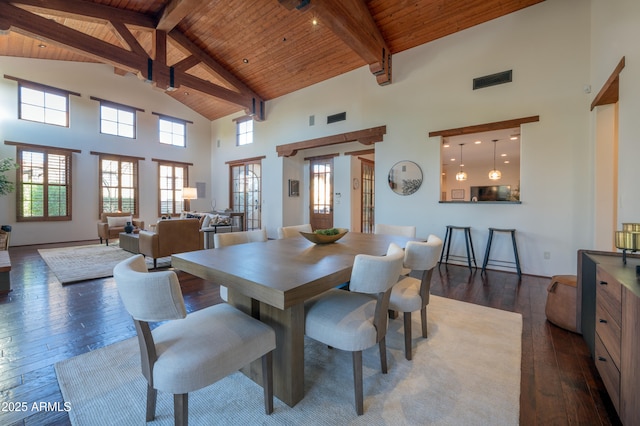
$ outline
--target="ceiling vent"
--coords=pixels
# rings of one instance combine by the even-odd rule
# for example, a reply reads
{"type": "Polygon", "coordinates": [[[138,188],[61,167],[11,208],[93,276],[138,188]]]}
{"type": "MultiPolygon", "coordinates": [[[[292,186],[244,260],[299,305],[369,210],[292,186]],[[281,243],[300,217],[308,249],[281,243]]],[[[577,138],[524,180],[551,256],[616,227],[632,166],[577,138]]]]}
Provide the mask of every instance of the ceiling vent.
{"type": "Polygon", "coordinates": [[[342,112],[342,113],[335,114],[333,115],[327,116],[327,124],[331,124],[337,122],[346,120],[346,112],[342,112]]]}
{"type": "Polygon", "coordinates": [[[502,84],[512,82],[512,70],[509,70],[498,73],[476,78],[473,79],[473,90],[479,89],[483,88],[502,84]]]}

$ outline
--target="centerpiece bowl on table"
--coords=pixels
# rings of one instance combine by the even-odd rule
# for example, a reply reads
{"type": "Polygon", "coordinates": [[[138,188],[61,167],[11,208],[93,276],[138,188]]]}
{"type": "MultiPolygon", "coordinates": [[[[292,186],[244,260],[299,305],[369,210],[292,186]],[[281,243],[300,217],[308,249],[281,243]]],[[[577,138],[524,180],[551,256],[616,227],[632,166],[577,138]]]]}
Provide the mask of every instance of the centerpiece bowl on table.
{"type": "Polygon", "coordinates": [[[344,228],[331,228],[329,229],[319,229],[311,233],[305,232],[300,231],[300,234],[305,238],[315,244],[326,244],[333,243],[337,241],[349,232],[344,228]]]}

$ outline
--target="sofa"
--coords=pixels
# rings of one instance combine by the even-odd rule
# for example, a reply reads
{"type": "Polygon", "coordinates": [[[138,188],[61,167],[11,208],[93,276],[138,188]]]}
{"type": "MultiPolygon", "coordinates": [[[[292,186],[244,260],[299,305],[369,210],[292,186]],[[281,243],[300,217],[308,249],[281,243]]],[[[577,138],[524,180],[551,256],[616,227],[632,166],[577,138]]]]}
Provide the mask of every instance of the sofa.
{"type": "Polygon", "coordinates": [[[98,235],[102,244],[103,238],[108,246],[109,239],[118,238],[121,232],[125,232],[124,229],[126,222],[130,221],[135,228],[144,229],[144,221],[134,218],[130,212],[103,212],[97,225],[98,231],[98,235]]]}
{"type": "Polygon", "coordinates": [[[157,266],[157,259],[179,253],[200,250],[204,248],[204,234],[200,229],[201,225],[199,219],[193,218],[181,219],[162,220],[158,221],[155,227],[155,232],[145,231],[140,231],[139,236],[139,252],[144,255],[153,259],[155,269],[157,266]]]}

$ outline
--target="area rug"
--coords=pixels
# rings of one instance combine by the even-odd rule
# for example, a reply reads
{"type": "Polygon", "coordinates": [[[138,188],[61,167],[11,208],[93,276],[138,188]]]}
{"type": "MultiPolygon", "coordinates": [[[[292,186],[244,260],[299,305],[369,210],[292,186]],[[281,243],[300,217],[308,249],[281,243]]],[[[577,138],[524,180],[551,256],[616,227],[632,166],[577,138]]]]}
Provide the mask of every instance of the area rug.
{"type": "MultiPolygon", "coordinates": [[[[122,249],[116,244],[108,245],[95,245],[76,246],[48,249],[38,249],[40,255],[59,281],[63,284],[69,284],[87,280],[113,276],[113,266],[134,255],[122,249]]],[[[170,266],[170,257],[157,259],[157,268],[170,266]]],[[[153,259],[146,259],[148,268],[153,268],[153,259]]]]}
{"type": "MultiPolygon", "coordinates": [[[[419,315],[414,315],[413,361],[404,359],[402,319],[391,320],[387,337],[389,372],[381,375],[377,347],[363,352],[364,396],[364,415],[356,416],[354,403],[351,354],[330,348],[305,338],[305,398],[292,408],[274,398],[274,413],[268,416],[264,414],[262,388],[240,373],[235,373],[210,386],[189,394],[189,422],[195,425],[505,425],[517,425],[519,420],[522,315],[432,296],[429,311],[428,339],[419,338],[419,315]]],[[[73,425],[145,425],[146,382],[141,373],[137,341],[133,338],[57,363],[55,368],[64,400],[70,404],[69,416],[73,425]]],[[[150,425],[173,425],[173,396],[159,391],[155,420],[150,425]]]]}

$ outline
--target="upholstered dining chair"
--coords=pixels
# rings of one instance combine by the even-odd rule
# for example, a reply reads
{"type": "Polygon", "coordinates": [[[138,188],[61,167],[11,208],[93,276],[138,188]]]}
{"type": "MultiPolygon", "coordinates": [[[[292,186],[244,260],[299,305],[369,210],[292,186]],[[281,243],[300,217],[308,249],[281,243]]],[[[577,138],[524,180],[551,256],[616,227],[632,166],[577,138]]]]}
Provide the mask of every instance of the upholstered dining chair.
{"type": "Polygon", "coordinates": [[[374,227],[374,234],[394,235],[398,235],[412,238],[416,237],[416,226],[391,225],[385,224],[380,224],[376,223],[374,227]]]}
{"type": "MultiPolygon", "coordinates": [[[[393,235],[397,235],[412,238],[416,238],[416,227],[414,226],[393,225],[383,224],[374,224],[374,234],[393,235]]],[[[411,269],[404,267],[403,268],[400,275],[408,275],[411,273],[411,269]]]]}
{"type": "MultiPolygon", "coordinates": [[[[218,233],[214,233],[214,248],[217,248],[253,242],[263,242],[267,241],[267,236],[266,229],[261,229],[257,230],[245,231],[240,232],[218,233]]],[[[228,289],[224,286],[220,286],[220,296],[224,301],[228,301],[228,289]]]]}
{"type": "Polygon", "coordinates": [[[304,224],[302,225],[297,225],[291,226],[279,227],[277,231],[278,233],[278,239],[290,238],[293,237],[300,236],[299,231],[311,233],[313,232],[312,228],[310,224],[304,224]]]}
{"type": "Polygon", "coordinates": [[[412,352],[411,312],[420,311],[422,331],[422,336],[427,339],[427,307],[429,303],[431,278],[433,270],[437,265],[443,243],[441,239],[434,235],[429,235],[426,242],[409,241],[406,246],[404,256],[403,267],[421,273],[421,280],[410,276],[402,277],[394,286],[391,293],[389,306],[389,310],[403,312],[405,343],[405,356],[407,360],[411,360],[412,352]]]}
{"type": "Polygon", "coordinates": [[[350,291],[332,289],[310,300],[305,303],[305,334],[309,337],[334,348],[352,352],[355,404],[357,415],[363,415],[363,400],[362,351],[378,344],[379,348],[382,373],[387,373],[386,343],[385,338],[388,324],[387,309],[392,286],[397,282],[404,256],[401,247],[391,243],[386,256],[356,255],[353,266],[350,282],[350,291]]]}
{"type": "Polygon", "coordinates": [[[262,371],[265,411],[269,415],[273,410],[273,389],[272,352],[275,348],[275,333],[269,326],[245,314],[229,304],[218,304],[187,315],[178,279],[174,271],[148,272],[144,257],[136,255],[114,266],[114,276],[118,290],[125,307],[134,320],[140,348],[142,371],[148,383],[147,389],[146,420],[151,421],[155,418],[157,390],[174,394],[174,413],[176,425],[188,425],[188,393],[210,385],[236,371],[258,358],[262,358],[262,371]],[[151,331],[149,322],[168,321],[151,331]]]}

